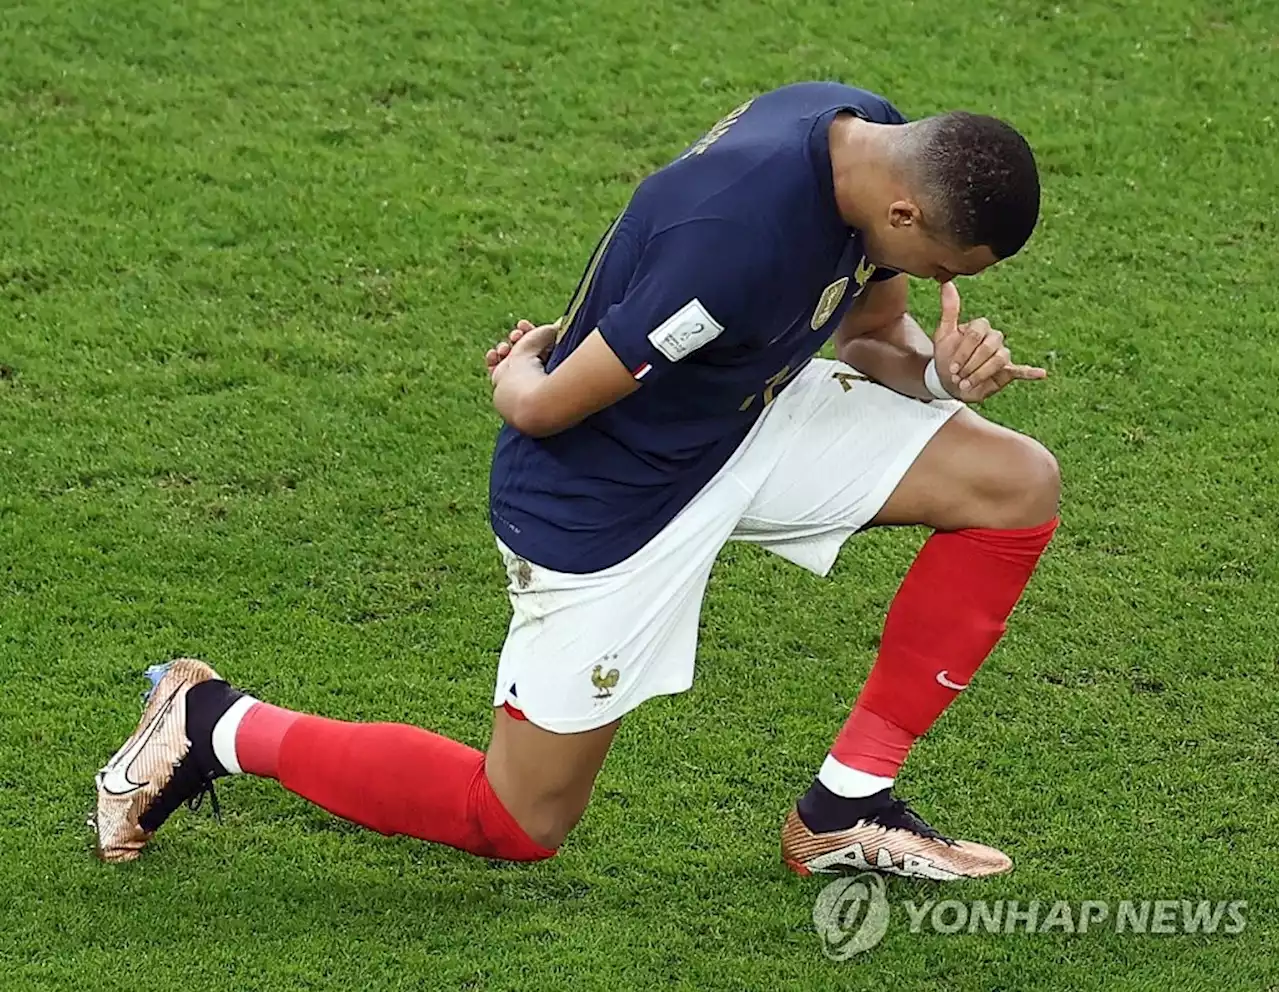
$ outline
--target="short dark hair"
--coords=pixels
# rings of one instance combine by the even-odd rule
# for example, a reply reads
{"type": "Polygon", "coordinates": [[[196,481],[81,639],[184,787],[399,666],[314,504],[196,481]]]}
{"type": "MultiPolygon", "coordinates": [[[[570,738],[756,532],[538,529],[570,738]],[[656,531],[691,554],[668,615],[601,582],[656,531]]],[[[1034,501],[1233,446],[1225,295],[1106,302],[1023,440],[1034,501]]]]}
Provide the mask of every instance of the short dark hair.
{"type": "Polygon", "coordinates": [[[945,217],[946,235],[962,249],[987,245],[999,259],[1015,254],[1028,240],[1038,220],[1040,196],[1038,172],[1030,145],[1016,129],[997,118],[960,111],[954,111],[915,122],[911,153],[926,195],[945,217]]]}

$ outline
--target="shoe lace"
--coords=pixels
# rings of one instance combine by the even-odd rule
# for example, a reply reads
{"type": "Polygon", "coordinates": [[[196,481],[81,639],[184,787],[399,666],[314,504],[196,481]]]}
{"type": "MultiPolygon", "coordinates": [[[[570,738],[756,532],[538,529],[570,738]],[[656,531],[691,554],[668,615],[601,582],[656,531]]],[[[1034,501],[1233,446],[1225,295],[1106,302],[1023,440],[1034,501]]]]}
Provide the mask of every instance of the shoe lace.
{"type": "Polygon", "coordinates": [[[222,821],[220,805],[214,785],[214,778],[209,775],[203,775],[200,782],[199,790],[186,800],[185,806],[193,813],[197,812],[203,804],[205,796],[209,797],[211,810],[216,821],[221,825],[222,821]]]}
{"type": "Polygon", "coordinates": [[[925,838],[940,841],[950,846],[955,846],[956,841],[940,832],[924,820],[910,805],[908,800],[893,797],[885,810],[877,813],[874,818],[884,826],[908,830],[925,838]]]}
{"type": "Polygon", "coordinates": [[[177,809],[184,805],[193,812],[199,810],[207,793],[210,798],[210,804],[217,822],[222,823],[220,805],[213,786],[213,775],[194,766],[194,762],[189,757],[176,768],[171,779],[152,804],[139,818],[140,826],[149,831],[155,831],[177,809]]]}

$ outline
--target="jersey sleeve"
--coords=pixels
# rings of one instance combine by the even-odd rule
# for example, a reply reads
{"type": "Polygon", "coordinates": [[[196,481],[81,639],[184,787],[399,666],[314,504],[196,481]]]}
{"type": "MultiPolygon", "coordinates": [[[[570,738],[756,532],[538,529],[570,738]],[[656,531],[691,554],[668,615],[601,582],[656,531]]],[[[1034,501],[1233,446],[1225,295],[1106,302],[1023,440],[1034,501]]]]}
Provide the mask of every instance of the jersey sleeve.
{"type": "Polygon", "coordinates": [[[644,247],[623,299],[609,308],[596,325],[608,345],[637,380],[652,381],[702,348],[740,341],[747,331],[753,300],[764,278],[762,253],[751,248],[760,241],[736,223],[715,219],[689,221],[654,236],[644,247]]]}

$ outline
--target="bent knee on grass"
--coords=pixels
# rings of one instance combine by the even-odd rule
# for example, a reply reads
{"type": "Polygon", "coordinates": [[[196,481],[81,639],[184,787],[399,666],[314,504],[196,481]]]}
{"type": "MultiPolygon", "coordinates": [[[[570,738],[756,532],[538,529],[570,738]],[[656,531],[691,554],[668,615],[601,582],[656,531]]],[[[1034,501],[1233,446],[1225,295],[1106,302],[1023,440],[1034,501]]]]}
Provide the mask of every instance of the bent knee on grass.
{"type": "Polygon", "coordinates": [[[496,770],[490,777],[490,783],[503,806],[530,839],[542,847],[554,849],[560,846],[580,820],[589,801],[594,779],[556,787],[534,780],[516,781],[496,770]]]}
{"type": "Polygon", "coordinates": [[[558,849],[565,841],[580,820],[585,808],[579,804],[567,803],[557,803],[553,801],[533,804],[523,810],[521,816],[515,816],[517,822],[532,841],[543,847],[553,850],[558,849]]]}
{"type": "Polygon", "coordinates": [[[493,736],[486,757],[486,772],[494,792],[510,814],[533,841],[545,847],[558,847],[580,819],[588,804],[596,776],[603,764],[619,722],[581,733],[559,734],[541,728],[530,722],[516,719],[501,709],[495,709],[493,736]]]}

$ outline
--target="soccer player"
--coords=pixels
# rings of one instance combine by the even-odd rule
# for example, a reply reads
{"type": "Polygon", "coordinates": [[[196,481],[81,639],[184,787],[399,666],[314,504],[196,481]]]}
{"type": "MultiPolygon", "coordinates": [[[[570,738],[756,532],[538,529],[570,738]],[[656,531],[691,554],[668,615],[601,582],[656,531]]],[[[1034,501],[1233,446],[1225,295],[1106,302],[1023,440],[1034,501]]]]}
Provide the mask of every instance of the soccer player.
{"type": "Polygon", "coordinates": [[[970,681],[997,642],[1057,523],[1059,476],[1055,460],[1037,441],[986,421],[967,407],[1018,381],[1044,378],[1044,370],[1014,363],[1000,333],[982,318],[963,322],[955,277],[976,274],[1022,248],[1037,222],[1040,184],[1031,150],[1015,129],[991,117],[954,112],[910,122],[880,96],[836,83],[785,86],[740,106],[640,187],[598,243],[564,317],[541,327],[523,320],[485,358],[503,421],[491,472],[491,521],[508,574],[513,616],[498,666],[491,741],[485,753],[414,726],[350,723],[292,712],[242,694],[199,661],[184,658],[149,672],[155,685],[136,731],[96,777],[98,853],[109,862],[133,859],[178,805],[199,800],[218,776],[241,773],[268,777],[339,816],[384,833],[408,835],[493,858],[532,862],[552,856],[581,816],[621,718],[652,696],[684,692],[692,683],[699,611],[712,561],[728,539],[754,542],[822,576],[849,535],[870,526],[923,525],[933,529],[891,604],[874,668],[812,784],[784,819],[782,857],[798,873],[863,868],[941,880],[1003,873],[1011,860],[992,847],[945,838],[893,795],[893,780],[911,748],[970,681]],[[907,312],[907,274],[939,284],[942,317],[931,340],[907,312]],[[833,337],[837,362],[814,357],[833,337]]]}

